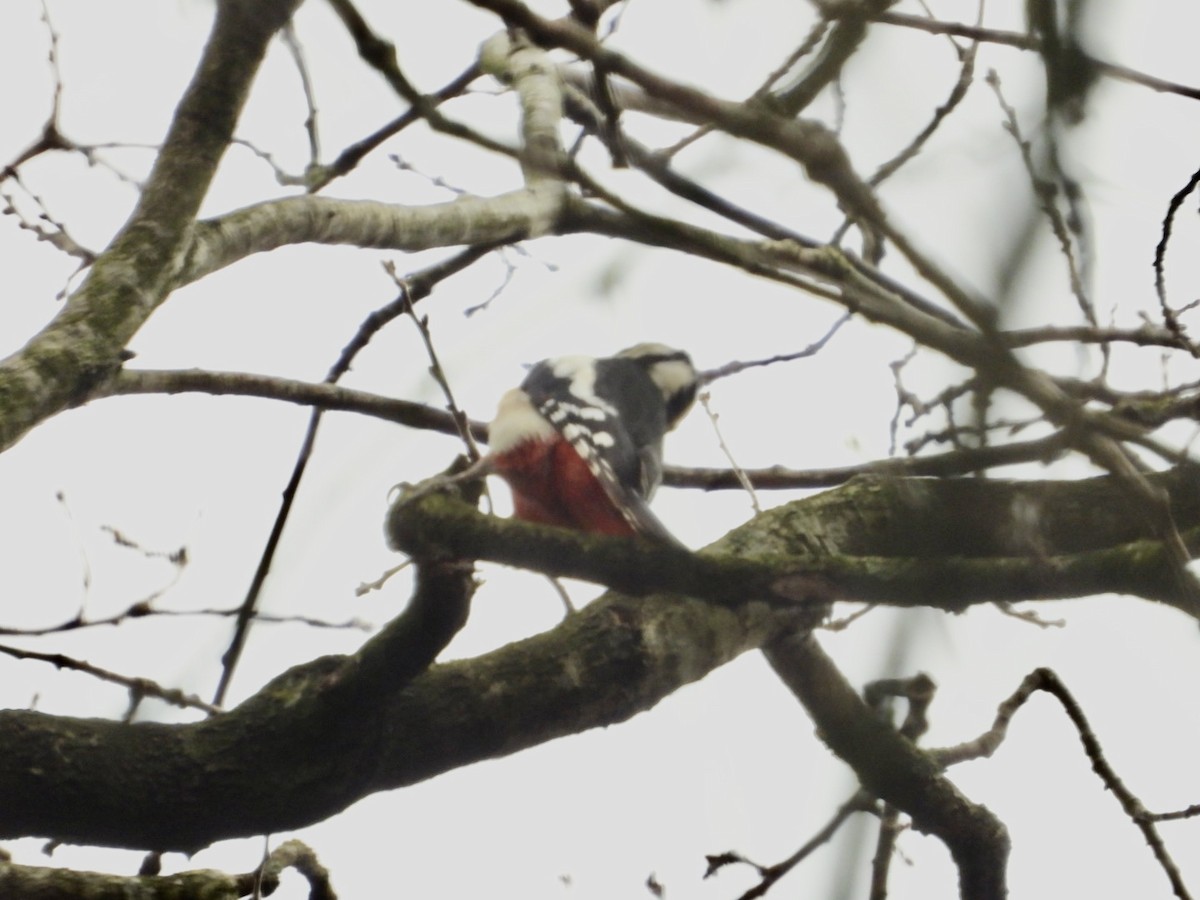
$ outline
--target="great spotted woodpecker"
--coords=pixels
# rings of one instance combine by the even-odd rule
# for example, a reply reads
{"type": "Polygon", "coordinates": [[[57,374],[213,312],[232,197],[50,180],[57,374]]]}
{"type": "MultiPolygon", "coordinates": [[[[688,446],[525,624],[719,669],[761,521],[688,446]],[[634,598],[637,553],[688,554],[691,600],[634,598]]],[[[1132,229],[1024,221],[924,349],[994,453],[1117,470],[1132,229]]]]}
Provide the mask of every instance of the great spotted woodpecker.
{"type": "Polygon", "coordinates": [[[516,518],[610,535],[641,535],[678,543],[647,505],[662,476],[662,440],[694,404],[699,380],[688,354],[661,344],[644,342],[609,357],[566,356],[537,362],[519,387],[504,393],[489,428],[490,470],[504,478],[513,491],[516,518]]]}

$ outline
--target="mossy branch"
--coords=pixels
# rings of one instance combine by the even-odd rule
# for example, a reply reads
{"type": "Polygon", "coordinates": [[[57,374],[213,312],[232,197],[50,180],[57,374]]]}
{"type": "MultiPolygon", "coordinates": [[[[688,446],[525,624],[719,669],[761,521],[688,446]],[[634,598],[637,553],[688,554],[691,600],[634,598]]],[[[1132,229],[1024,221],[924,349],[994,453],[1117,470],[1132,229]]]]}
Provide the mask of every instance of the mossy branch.
{"type": "MultiPolygon", "coordinates": [[[[1169,550],[1136,518],[1121,514],[1119,480],[1111,476],[1072,482],[1012,482],[965,480],[856,478],[842,488],[767,511],[696,554],[644,540],[605,537],[486,517],[467,504],[437,492],[394,504],[386,528],[391,546],[417,558],[442,555],[491,561],[601,584],[629,593],[673,592],[725,605],[751,600],[814,608],[838,598],[904,607],[925,606],[958,613],[981,603],[1068,599],[1116,591],[1162,603],[1196,615],[1186,585],[1181,585],[1169,550]]],[[[1200,508],[1193,500],[1196,473],[1183,468],[1157,477],[1156,484],[1169,490],[1185,546],[1200,551],[1200,508]]]]}

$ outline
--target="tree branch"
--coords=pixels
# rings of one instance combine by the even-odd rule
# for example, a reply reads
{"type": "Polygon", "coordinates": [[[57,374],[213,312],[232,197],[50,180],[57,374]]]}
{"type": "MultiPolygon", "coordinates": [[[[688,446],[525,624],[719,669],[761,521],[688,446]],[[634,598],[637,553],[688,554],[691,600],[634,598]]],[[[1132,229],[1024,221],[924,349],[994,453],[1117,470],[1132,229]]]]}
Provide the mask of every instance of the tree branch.
{"type": "Polygon", "coordinates": [[[0,854],[0,896],[29,900],[174,900],[238,900],[252,895],[256,897],[270,895],[278,887],[280,874],[286,869],[294,869],[309,881],[309,900],[336,900],[328,872],[319,862],[312,850],[298,840],[288,840],[273,850],[255,871],[234,875],[212,870],[192,870],[170,875],[142,873],[133,877],[52,867],[28,866],[11,864],[0,854]]]}
{"type": "Polygon", "coordinates": [[[172,288],[194,218],[231,136],[252,81],[272,36],[288,21],[299,0],[226,0],[217,4],[216,19],[200,64],[178,107],[160,153],[133,214],[53,321],[20,351],[0,362],[0,450],[9,447],[38,422],[70,405],[119,367],[123,347],[172,288]]]}
{"type": "MultiPolygon", "coordinates": [[[[412,427],[454,435],[458,434],[453,417],[444,410],[411,401],[387,397],[334,384],[306,382],[251,373],[209,371],[205,370],[157,370],[123,369],[117,377],[100,388],[93,398],[134,394],[199,392],[217,395],[252,396],[312,406],[327,410],[352,411],[412,427]]],[[[486,439],[486,425],[474,423],[473,433],[481,440],[486,439]]]]}
{"type": "Polygon", "coordinates": [[[299,196],[258,203],[213,219],[197,222],[188,256],[176,275],[176,287],[195,281],[253,254],[305,242],[411,251],[447,246],[509,243],[548,233],[553,222],[558,201],[554,190],[530,187],[488,198],[466,196],[444,203],[412,207],[365,200],[347,200],[316,196],[299,196]]]}
{"type": "MultiPolygon", "coordinates": [[[[417,558],[440,550],[461,558],[487,560],[596,583],[631,592],[671,591],[735,606],[749,596],[783,607],[820,605],[833,598],[904,607],[930,607],[958,613],[980,603],[1053,600],[1117,591],[1159,602],[1195,616],[1189,593],[1177,582],[1172,553],[1140,518],[1128,516],[1119,477],[1108,476],[1074,482],[1039,482],[858,478],[836,490],[767,510],[697,555],[648,542],[616,539],[483,516],[467,504],[436,494],[398,502],[388,515],[388,536],[393,546],[417,558]]],[[[1200,510],[1192,498],[1195,482],[1178,471],[1155,479],[1159,490],[1171,485],[1172,512],[1190,549],[1200,549],[1200,510]]]]}
{"type": "Polygon", "coordinates": [[[822,740],[853,769],[866,790],[909,814],[917,830],[937,836],[948,848],[959,870],[960,896],[965,900],[1001,900],[1006,897],[1006,865],[1010,844],[1004,824],[985,807],[969,800],[943,775],[937,763],[870,710],[811,635],[788,635],[764,649],[769,663],[812,716],[822,740]]]}
{"type": "Polygon", "coordinates": [[[45,835],[70,842],[192,852],[222,837],[276,832],[324,819],[370,791],[381,774],[377,760],[390,743],[406,743],[405,735],[392,733],[380,709],[422,673],[464,623],[474,585],[469,566],[442,563],[423,566],[408,609],[353,656],[322,658],[284,673],[235,710],[194,724],[120,723],[97,719],[74,719],[27,711],[0,712],[0,809],[0,836],[45,835]]]}
{"type": "MultiPolygon", "coordinates": [[[[888,11],[875,15],[874,20],[880,23],[920,30],[933,34],[942,34],[963,37],[971,40],[1010,46],[1024,50],[1039,51],[1041,43],[1036,37],[1028,33],[997,30],[957,22],[943,21],[930,18],[888,11]]],[[[1158,92],[1174,93],[1192,99],[1200,99],[1200,88],[1183,85],[1134,70],[1124,66],[1089,57],[1088,62],[1101,74],[1140,85],[1158,92]]]]}
{"type": "MultiPolygon", "coordinates": [[[[55,717],[28,711],[0,712],[0,838],[41,834],[83,843],[188,851],[221,838],[285,830],[318,821],[373,792],[408,785],[475,761],[511,753],[568,734],[623,721],[744,652],[812,625],[824,612],[832,587],[886,602],[961,608],[964,603],[1029,596],[1065,596],[1118,589],[1171,602],[1169,568],[1137,519],[1126,514],[1118,479],[1107,477],[1078,482],[1009,483],[975,480],[859,479],[837,490],[766,512],[700,554],[489,519],[467,505],[433,493],[389,515],[389,537],[418,558],[418,584],[408,610],[353,656],[324,658],[288,671],[238,708],[195,724],[120,723],[55,717]],[[553,630],[471,660],[426,668],[462,621],[473,585],[469,571],[446,559],[476,552],[493,558],[630,586],[643,596],[607,595],[553,630]],[[681,584],[686,594],[648,592],[681,584]]],[[[1155,485],[1171,494],[1173,515],[1185,528],[1200,525],[1200,495],[1191,469],[1155,475],[1155,485]]],[[[934,829],[936,823],[903,797],[880,794],[934,829]]]]}
{"type": "Polygon", "coordinates": [[[235,710],[195,724],[119,723],[22,711],[0,711],[0,837],[47,835],[74,842],[142,848],[193,850],[221,838],[287,830],[324,819],[370,793],[400,787],[479,760],[508,754],[557,737],[623,721],[796,622],[796,614],[773,612],[761,602],[725,608],[675,596],[628,598],[612,594],[550,631],[478,658],[423,669],[461,620],[472,585],[469,573],[452,564],[425,563],[409,610],[354,656],[323,658],[285,673],[235,710]]]}

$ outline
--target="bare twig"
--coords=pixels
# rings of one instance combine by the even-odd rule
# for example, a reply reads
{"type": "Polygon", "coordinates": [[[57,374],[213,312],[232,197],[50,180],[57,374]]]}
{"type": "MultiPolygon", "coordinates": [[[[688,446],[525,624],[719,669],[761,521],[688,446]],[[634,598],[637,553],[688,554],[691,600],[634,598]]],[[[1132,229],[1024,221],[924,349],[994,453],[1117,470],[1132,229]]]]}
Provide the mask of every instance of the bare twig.
{"type": "MultiPolygon", "coordinates": [[[[777,489],[799,489],[837,486],[859,475],[894,476],[946,476],[967,474],[998,466],[1034,461],[1048,461],[1062,454],[1069,447],[1066,437],[1059,432],[1043,438],[987,447],[966,447],[940,454],[909,458],[888,458],[851,466],[802,470],[776,466],[764,469],[748,469],[745,473],[758,490],[777,489]]],[[[740,489],[740,483],[730,470],[673,467],[664,470],[663,484],[673,487],[690,487],[711,490],[740,489]]]]}
{"type": "Polygon", "coordinates": [[[441,389],[446,400],[447,408],[454,420],[467,451],[468,457],[471,461],[478,461],[482,456],[471,434],[468,417],[458,404],[455,398],[447,376],[434,347],[430,333],[428,316],[418,316],[413,305],[411,288],[406,280],[397,276],[394,265],[389,262],[384,263],[385,269],[400,289],[401,297],[406,305],[405,311],[415,324],[421,337],[430,361],[429,371],[441,389]]]}
{"type": "Polygon", "coordinates": [[[870,185],[878,186],[916,156],[941,125],[958,106],[965,97],[973,81],[978,44],[975,40],[966,49],[956,48],[960,58],[960,67],[959,76],[945,101],[937,107],[929,123],[910,141],[908,145],[881,166],[867,180],[870,185]]]}
{"type": "Polygon", "coordinates": [[[404,560],[403,562],[386,570],[374,581],[361,583],[355,590],[355,596],[363,596],[373,591],[379,590],[395,575],[409,566],[413,562],[410,560],[404,560]]]}
{"type": "Polygon", "coordinates": [[[273,155],[260,148],[250,141],[242,138],[231,138],[231,144],[245,148],[262,161],[270,168],[277,183],[282,186],[298,186],[307,187],[309,183],[309,177],[308,173],[300,175],[290,173],[276,161],[273,155]]]}
{"type": "MultiPolygon", "coordinates": [[[[330,165],[317,168],[309,173],[308,188],[310,193],[317,192],[334,180],[347,174],[354,169],[363,158],[386,141],[416,122],[423,120],[421,114],[416,109],[410,109],[366,137],[345,148],[330,165]]],[[[472,65],[445,86],[427,97],[429,104],[436,108],[446,101],[462,94],[480,74],[477,66],[472,65]]],[[[507,155],[515,155],[515,150],[506,147],[504,151],[507,155]]]]}
{"type": "MultiPolygon", "coordinates": [[[[34,628],[22,628],[0,627],[0,636],[37,637],[91,628],[117,626],[136,619],[174,617],[232,617],[238,615],[240,608],[179,610],[153,608],[148,600],[139,600],[117,613],[98,618],[90,618],[80,615],[54,625],[34,628]]],[[[315,628],[342,629],[368,631],[374,627],[369,623],[357,618],[336,622],[306,616],[268,614],[260,611],[255,614],[255,622],[266,624],[300,624],[315,628]]]]}
{"type": "MultiPolygon", "coordinates": [[[[875,21],[885,24],[910,28],[940,35],[953,35],[981,42],[998,44],[1035,52],[1040,49],[1040,42],[1028,33],[1003,31],[955,22],[937,20],[889,11],[875,15],[875,21]]],[[[1183,85],[1140,72],[1120,65],[1089,57],[1088,62],[1101,74],[1140,85],[1159,92],[1172,93],[1200,101],[1200,88],[1183,85]]]]}
{"type": "MultiPolygon", "coordinates": [[[[336,384],[307,382],[253,373],[194,370],[147,370],[125,369],[96,396],[154,393],[200,392],[218,395],[251,396],[312,406],[322,410],[352,411],[411,427],[452,435],[458,435],[458,426],[446,411],[423,404],[342,387],[336,384]]],[[[471,430],[478,441],[486,439],[486,423],[472,421],[471,430]]],[[[377,313],[384,313],[388,308],[383,306],[377,313]]]]}
{"type": "Polygon", "coordinates": [[[450,183],[443,177],[426,174],[405,159],[398,153],[388,154],[388,159],[401,171],[413,173],[434,186],[448,191],[457,196],[464,196],[468,194],[466,190],[450,183]]]}
{"type": "MultiPolygon", "coordinates": [[[[818,242],[734,203],[681,174],[670,166],[671,152],[654,152],[627,135],[622,135],[623,154],[627,161],[671,193],[753,231],[775,240],[793,240],[802,246],[816,247],[818,242]]],[[[601,125],[601,113],[588,99],[587,84],[576,70],[564,69],[561,73],[566,81],[565,102],[568,115],[583,126],[586,132],[606,141],[608,137],[601,125]]],[[[572,159],[571,174],[586,185],[587,179],[580,178],[580,168],[577,161],[572,159]]]]}
{"type": "Polygon", "coordinates": [[[1093,770],[1121,805],[1125,813],[1141,832],[1171,884],[1174,894],[1182,900],[1192,897],[1182,880],[1182,876],[1155,827],[1155,822],[1188,816],[1177,814],[1157,815],[1150,813],[1116,773],[1106,758],[1100,743],[1079,704],[1054,671],[1047,668],[1039,668],[1026,677],[1016,691],[999,706],[992,728],[973,740],[953,747],[929,751],[943,767],[967,760],[991,756],[1005,739],[1008,727],[1014,715],[1035,692],[1042,691],[1051,694],[1059,703],[1075,727],[1093,770]]]}
{"type": "Polygon", "coordinates": [[[715,413],[710,406],[710,392],[704,391],[699,394],[698,398],[707,415],[721,450],[730,463],[731,469],[738,481],[749,497],[754,514],[758,515],[762,513],[762,509],[752,483],[744,471],[739,465],[725,442],[719,426],[719,414],[715,413]]]}
{"type": "Polygon", "coordinates": [[[20,154],[0,172],[0,179],[16,176],[17,169],[26,162],[47,151],[71,149],[71,143],[62,136],[58,125],[63,87],[59,62],[59,35],[50,18],[47,3],[43,0],[41,17],[46,26],[49,46],[47,55],[53,81],[51,100],[51,109],[41,135],[33,144],[20,154]]]}
{"type": "MultiPolygon", "coordinates": [[[[997,71],[990,70],[986,80],[987,84],[991,88],[1004,115],[1004,126],[1016,143],[1033,191],[1058,243],[1067,268],[1071,290],[1087,322],[1095,328],[1098,324],[1093,304],[1086,291],[1077,258],[1076,245],[1083,223],[1075,212],[1071,212],[1070,225],[1057,206],[1057,198],[1061,193],[1072,203],[1073,189],[1056,164],[1052,167],[1058,177],[1057,183],[1039,175],[1030,144],[1022,135],[1015,109],[1006,102],[997,71]]],[[[1102,348],[1107,349],[1107,344],[1101,343],[1102,348]]]]}
{"type": "Polygon", "coordinates": [[[858,609],[847,615],[837,619],[830,619],[822,623],[817,627],[821,630],[836,632],[843,631],[850,627],[853,623],[867,615],[869,613],[878,608],[878,604],[866,603],[858,609]]]}
{"type": "Polygon", "coordinates": [[[308,114],[304,124],[309,142],[310,166],[318,165],[321,156],[315,95],[303,49],[296,34],[293,22],[289,21],[281,30],[281,37],[293,60],[300,79],[308,114]]]}
{"type": "Polygon", "coordinates": [[[546,575],[546,579],[555,591],[563,605],[565,617],[577,612],[577,608],[571,598],[561,580],[553,576],[546,575]]]}
{"type": "Polygon", "coordinates": [[[351,0],[328,0],[356,44],[360,57],[383,76],[393,90],[412,106],[414,112],[436,130],[475,144],[486,150],[512,155],[512,149],[446,116],[438,109],[439,101],[423,94],[411,83],[400,69],[393,44],[375,34],[351,0]]]}
{"type": "Polygon", "coordinates": [[[222,711],[218,705],[206,703],[198,697],[172,688],[166,688],[147,678],[125,676],[59,653],[43,653],[0,644],[0,652],[15,659],[40,661],[53,665],[57,668],[77,671],[126,688],[130,694],[131,710],[145,697],[154,697],[177,707],[199,709],[211,715],[222,711]]]}
{"type": "MultiPolygon", "coordinates": [[[[8,173],[11,180],[21,187],[37,211],[31,216],[22,213],[20,205],[13,196],[6,192],[0,192],[0,198],[4,201],[0,214],[14,216],[19,229],[29,232],[39,241],[44,242],[79,260],[79,265],[72,277],[85,267],[94,263],[97,256],[96,252],[79,243],[68,231],[66,224],[52,215],[41,197],[29,191],[14,168],[8,173]]],[[[59,295],[60,300],[66,293],[65,289],[59,295]]]]}
{"type": "Polygon", "coordinates": [[[993,605],[1004,615],[1015,619],[1044,629],[1053,628],[1064,628],[1067,624],[1065,619],[1046,619],[1033,610],[1018,610],[1011,603],[1003,602],[997,602],[993,605]]]}
{"type": "Polygon", "coordinates": [[[733,852],[706,856],[708,866],[703,878],[709,878],[726,866],[732,864],[742,864],[752,866],[760,876],[760,883],[741,895],[739,900],[754,900],[765,895],[775,883],[802,862],[816,850],[829,842],[845,822],[856,812],[878,813],[880,804],[864,791],[859,791],[840,806],[832,818],[808,841],[786,859],[771,866],[763,866],[733,852]]]}
{"type": "MultiPolygon", "coordinates": [[[[468,318],[487,309],[505,290],[511,283],[517,271],[516,265],[508,257],[503,247],[499,255],[505,266],[505,273],[501,283],[494,288],[487,298],[480,302],[467,307],[464,311],[464,315],[468,318]]],[[[513,245],[513,249],[520,251],[519,245],[513,245]]]]}
{"type": "Polygon", "coordinates": [[[755,367],[763,367],[813,356],[820,352],[852,316],[850,311],[840,317],[823,336],[803,349],[790,353],[777,355],[767,358],[749,361],[733,361],[717,368],[703,371],[699,375],[702,384],[708,384],[716,380],[736,374],[755,367]]]}
{"type": "Polygon", "coordinates": [[[1051,342],[1069,342],[1091,344],[1129,343],[1141,347],[1160,347],[1193,350],[1189,342],[1181,339],[1179,334],[1156,324],[1147,323],[1137,328],[1106,328],[1087,325],[1058,327],[1053,326],[1007,331],[1001,333],[1001,339],[1010,348],[1022,347],[1051,342]]]}
{"type": "Polygon", "coordinates": [[[1160,238],[1156,246],[1154,258],[1155,286],[1164,322],[1167,328],[1177,339],[1181,345],[1190,350],[1193,356],[1200,356],[1200,351],[1187,336],[1185,328],[1179,320],[1177,312],[1168,304],[1165,280],[1165,256],[1172,233],[1175,216],[1185,200],[1200,184],[1200,169],[1196,169],[1189,178],[1186,184],[1172,196],[1162,222],[1160,238]]]}
{"type": "MultiPolygon", "coordinates": [[[[230,644],[222,658],[222,672],[214,696],[214,703],[220,704],[223,700],[243,649],[250,626],[255,616],[258,601],[301,481],[308,465],[323,412],[319,407],[312,412],[306,434],[261,557],[239,612],[230,644]]],[[[397,316],[412,308],[414,302],[427,296],[439,282],[469,266],[494,248],[490,245],[468,248],[444,261],[412,275],[407,281],[408,289],[402,298],[375,312],[364,322],[331,368],[325,379],[326,384],[333,384],[348,370],[356,354],[367,345],[376,332],[397,316]]],[[[455,417],[456,428],[461,429],[463,424],[455,417]]]]}

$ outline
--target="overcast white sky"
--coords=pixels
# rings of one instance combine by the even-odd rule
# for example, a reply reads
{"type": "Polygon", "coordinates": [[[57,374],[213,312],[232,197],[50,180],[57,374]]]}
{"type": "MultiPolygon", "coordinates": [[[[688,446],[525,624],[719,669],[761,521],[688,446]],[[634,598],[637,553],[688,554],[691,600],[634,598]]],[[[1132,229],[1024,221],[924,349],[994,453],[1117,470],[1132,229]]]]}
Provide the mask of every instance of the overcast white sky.
{"type": "MultiPolygon", "coordinates": [[[[754,881],[744,871],[701,882],[705,854],[736,850],[767,864],[794,852],[854,789],[850,773],[823,749],[802,711],[753,653],[632,721],[363,801],[341,816],[300,833],[331,870],[341,897],[377,896],[381,883],[420,897],[639,898],[652,871],[673,898],[734,898],[754,881]]],[[[108,399],[48,421],[0,458],[0,624],[22,628],[115,611],[170,582],[171,567],[113,546],[105,524],[156,550],[187,545],[192,562],[159,605],[180,610],[237,605],[259,556],[308,417],[306,410],[250,399],[189,397],[108,399]]],[[[1200,801],[1197,627],[1176,613],[1126,598],[1103,598],[1044,608],[1070,625],[1043,631],[984,608],[953,619],[929,612],[875,613],[824,642],[853,681],[925,670],[940,684],[928,744],[953,743],[977,734],[1026,672],[1050,664],[1079,696],[1119,773],[1154,810],[1200,801]],[[903,655],[890,652],[900,627],[913,637],[903,655]]],[[[840,311],[706,263],[589,237],[535,241],[447,282],[427,306],[436,343],[464,409],[483,420],[524,364],[551,354],[610,351],[647,338],[690,348],[700,367],[798,349],[821,336],[840,311]],[[513,278],[485,313],[463,315],[503,283],[510,264],[513,278]]],[[[441,257],[301,246],[250,259],[177,293],[135,339],[136,366],[247,370],[318,381],[364,316],[395,293],[380,260],[408,272],[441,257]]],[[[1022,712],[998,757],[952,773],[965,792],[997,812],[1013,832],[1012,896],[1170,896],[1140,836],[1091,774],[1065,717],[1044,699],[1022,712]]],[[[360,599],[353,589],[395,563],[380,533],[388,487],[441,469],[455,443],[353,416],[329,415],[262,603],[268,612],[384,622],[406,602],[403,581],[360,599]]],[[[1200,109],[1195,102],[1105,80],[1088,119],[1064,149],[1086,191],[1095,238],[1092,283],[1102,315],[1119,306],[1121,325],[1154,308],[1150,260],[1164,206],[1198,163],[1200,109]]],[[[726,439],[742,465],[830,466],[885,457],[895,399],[888,364],[909,350],[898,336],[853,323],[820,358],[718,384],[712,396],[726,439]]],[[[126,0],[97,4],[47,0],[60,39],[63,132],[80,143],[156,144],[195,65],[210,19],[207,2],[126,0]]],[[[994,96],[978,83],[952,127],[885,189],[883,199],[924,245],[983,292],[995,286],[997,249],[1025,198],[994,96]]],[[[769,0],[672,5],[632,2],[617,37],[620,47],[658,70],[732,98],[748,95],[808,30],[808,7],[769,0]]],[[[862,171],[871,171],[919,129],[947,92],[957,65],[946,43],[880,27],[846,76],[844,137],[862,171]]],[[[148,620],[26,643],[211,696],[230,626],[223,619],[148,620]]],[[[364,69],[325,4],[309,0],[296,21],[316,87],[325,160],[403,110],[380,79],[364,69]]],[[[365,0],[359,6],[422,88],[432,91],[463,69],[497,22],[463,2],[415,6],[365,0]]],[[[423,175],[399,170],[382,154],[329,193],[425,204],[450,197],[431,177],[486,195],[514,187],[516,167],[417,133],[394,146],[423,175]]],[[[0,7],[0,161],[10,161],[41,132],[54,90],[39,2],[11,0],[0,7]]],[[[822,238],[837,224],[836,211],[786,163],[762,152],[744,158],[715,138],[681,156],[689,171],[760,211],[822,238]]],[[[1196,10],[1172,1],[1107,0],[1093,41],[1098,55],[1166,79],[1200,85],[1195,59],[1196,10]]],[[[134,189],[106,169],[60,154],[22,169],[23,184],[82,244],[100,250],[130,211],[134,189]]],[[[0,220],[0,257],[8,290],[0,309],[0,355],[14,350],[57,311],[73,265],[6,217],[0,220]]],[[[555,624],[562,607],[541,578],[488,568],[468,626],[448,654],[470,657],[555,624]]],[[[293,172],[305,165],[304,108],[294,65],[277,44],[237,132],[293,172]]],[[[68,714],[120,716],[125,695],[82,676],[0,657],[0,703],[68,714]]],[[[363,633],[266,624],[254,630],[230,698],[237,702],[289,664],[359,646],[363,633]]],[[[345,384],[438,404],[417,333],[400,321],[369,348],[345,384]]],[[[662,491],[655,507],[685,543],[700,547],[752,514],[745,495],[662,491]]],[[[1049,243],[1025,273],[1013,318],[1025,324],[1075,322],[1059,259],[1049,243]]],[[[956,877],[940,844],[906,834],[892,882],[892,897],[953,897],[956,877]]],[[[234,147],[204,208],[211,215],[286,192],[252,152],[234,147]]],[[[1040,85],[1034,58],[987,46],[978,72],[996,66],[1029,134],[1036,133],[1040,85]]],[[[829,868],[846,857],[849,833],[774,890],[780,896],[861,896],[829,868]]],[[[667,446],[671,461],[723,465],[709,421],[695,413],[667,446]]],[[[1181,220],[1169,275],[1176,298],[1194,297],[1194,202],[1181,220]]],[[[263,849],[261,841],[227,842],[169,867],[253,868],[263,849]]],[[[513,131],[509,98],[481,92],[454,110],[507,138],[513,131]]],[[[54,863],[133,872],[140,854],[62,847],[54,863]]],[[[1198,823],[1163,828],[1185,874],[1199,885],[1198,823]]],[[[1115,381],[1157,384],[1156,356],[1122,355],[1115,381]]],[[[935,358],[914,363],[908,378],[928,394],[957,373],[935,358]]],[[[153,157],[135,145],[102,152],[103,159],[135,179],[153,157]]],[[[994,4],[989,25],[1019,29],[1018,4],[994,4]]],[[[38,840],[9,843],[19,862],[43,863],[38,840]]],[[[631,120],[656,145],[685,132],[631,120]]],[[[144,716],[176,720],[186,714],[148,702],[144,716]]],[[[31,195],[8,182],[2,188],[29,215],[31,195]]],[[[1048,363],[1068,374],[1083,363],[1064,351],[1048,363]]],[[[973,18],[967,4],[937,3],[935,13],[973,18]]],[[[823,99],[813,113],[834,121],[834,102],[823,99]]],[[[642,191],[632,174],[611,183],[642,191]]],[[[305,896],[296,881],[278,896],[305,896]]]]}

